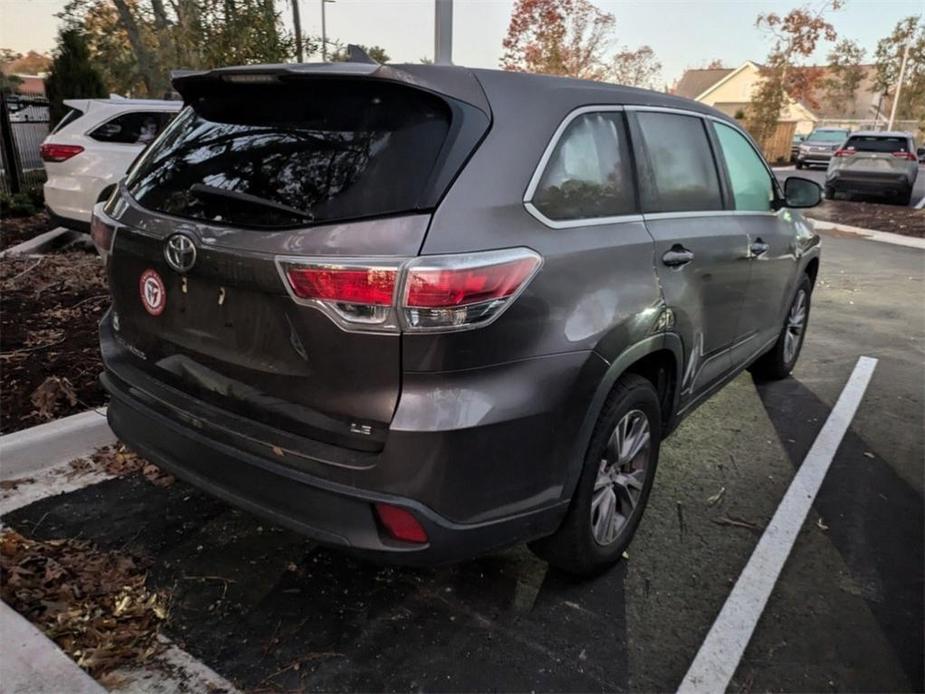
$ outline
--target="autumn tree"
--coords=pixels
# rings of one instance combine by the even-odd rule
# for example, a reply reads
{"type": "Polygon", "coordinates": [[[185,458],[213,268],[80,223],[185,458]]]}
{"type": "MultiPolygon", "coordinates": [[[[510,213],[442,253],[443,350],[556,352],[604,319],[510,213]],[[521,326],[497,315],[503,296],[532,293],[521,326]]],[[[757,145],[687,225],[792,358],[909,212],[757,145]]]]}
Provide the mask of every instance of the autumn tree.
{"type": "Polygon", "coordinates": [[[894,95],[898,81],[904,49],[908,43],[909,49],[902,90],[897,108],[897,120],[916,120],[925,130],[925,24],[920,17],[910,16],[898,22],[891,34],[878,42],[874,56],[875,68],[873,90],[890,96],[894,95]]]}
{"type": "Polygon", "coordinates": [[[844,39],[836,44],[828,54],[828,73],[823,82],[824,90],[828,100],[835,108],[842,110],[849,108],[855,99],[856,93],[864,77],[864,69],[862,65],[866,52],[854,40],[844,39]]]}
{"type": "Polygon", "coordinates": [[[21,58],[22,54],[14,52],[9,49],[4,48],[0,48],[0,93],[12,93],[22,83],[22,79],[13,74],[8,74],[8,70],[7,65],[21,58]]]}
{"type": "Polygon", "coordinates": [[[614,15],[601,11],[587,0],[518,0],[515,5],[507,33],[501,44],[504,50],[500,66],[507,70],[591,79],[605,79],[609,69],[604,56],[615,21],[614,15]]]}
{"type": "Polygon", "coordinates": [[[610,68],[609,80],[623,85],[653,89],[657,88],[657,84],[661,71],[661,63],[657,60],[652,47],[645,45],[635,50],[624,47],[613,56],[610,68]]]}
{"type": "Polygon", "coordinates": [[[705,69],[711,70],[720,69],[724,69],[724,65],[722,59],[713,59],[706,65],[705,69]]]}
{"type": "Polygon", "coordinates": [[[78,29],[66,28],[59,33],[57,47],[49,74],[45,80],[45,90],[49,103],[50,119],[52,123],[57,123],[67,110],[63,103],[63,99],[76,98],[97,98],[106,96],[106,90],[100,75],[90,60],[90,55],[84,35],[78,29]]]}
{"type": "Polygon", "coordinates": [[[769,33],[773,41],[772,46],[761,72],[762,77],[746,112],[746,126],[757,141],[763,144],[773,135],[782,109],[790,98],[801,100],[812,99],[821,77],[821,71],[802,67],[801,63],[813,53],[821,40],[833,41],[838,37],[834,26],[826,20],[826,14],[841,7],[844,0],[827,0],[814,8],[807,6],[796,8],[785,15],[775,13],[759,14],[755,25],[769,33]]]}

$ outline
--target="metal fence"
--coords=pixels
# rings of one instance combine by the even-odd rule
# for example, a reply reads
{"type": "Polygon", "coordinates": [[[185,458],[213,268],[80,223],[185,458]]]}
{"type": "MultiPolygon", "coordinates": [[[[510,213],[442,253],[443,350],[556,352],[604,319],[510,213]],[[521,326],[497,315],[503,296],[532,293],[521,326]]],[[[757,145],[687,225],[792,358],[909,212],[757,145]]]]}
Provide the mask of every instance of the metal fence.
{"type": "Polygon", "coordinates": [[[18,95],[0,94],[0,192],[13,194],[41,185],[46,178],[40,155],[39,148],[49,131],[50,122],[48,101],[41,97],[29,97],[18,95]]]}

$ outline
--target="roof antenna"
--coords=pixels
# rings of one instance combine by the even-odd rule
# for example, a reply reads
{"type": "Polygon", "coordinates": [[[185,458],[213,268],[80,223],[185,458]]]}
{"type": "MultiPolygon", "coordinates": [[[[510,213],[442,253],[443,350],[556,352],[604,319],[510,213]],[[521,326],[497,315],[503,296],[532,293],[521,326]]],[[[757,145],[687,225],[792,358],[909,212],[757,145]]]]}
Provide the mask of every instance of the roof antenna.
{"type": "Polygon", "coordinates": [[[353,44],[348,44],[347,49],[347,62],[372,64],[379,65],[377,61],[370,57],[364,49],[357,45],[353,44]]]}

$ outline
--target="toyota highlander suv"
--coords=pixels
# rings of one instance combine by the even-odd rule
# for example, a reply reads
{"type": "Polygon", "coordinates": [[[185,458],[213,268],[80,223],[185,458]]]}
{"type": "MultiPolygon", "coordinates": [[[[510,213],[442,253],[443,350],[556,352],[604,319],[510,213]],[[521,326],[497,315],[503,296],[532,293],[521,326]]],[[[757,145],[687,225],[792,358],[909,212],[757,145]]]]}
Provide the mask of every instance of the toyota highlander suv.
{"type": "Polygon", "coordinates": [[[804,338],[819,260],[818,239],[795,209],[818,203],[821,190],[813,182],[790,177],[781,189],[755,145],[733,120],[698,103],[650,91],[561,78],[459,67],[350,63],[253,66],[176,74],[172,83],[188,105],[138,160],[112,198],[96,207],[92,236],[106,259],[114,305],[100,326],[111,427],[127,445],[195,486],[327,544],[410,565],[456,561],[525,540],[558,568],[585,575],[617,561],[633,535],[652,487],[661,442],[692,410],[747,367],[766,378],[784,378],[794,366],[804,338]]]}
{"type": "Polygon", "coordinates": [[[798,145],[795,161],[795,167],[799,169],[816,165],[826,166],[835,152],[847,138],[850,130],[841,128],[816,128],[798,145]]]}

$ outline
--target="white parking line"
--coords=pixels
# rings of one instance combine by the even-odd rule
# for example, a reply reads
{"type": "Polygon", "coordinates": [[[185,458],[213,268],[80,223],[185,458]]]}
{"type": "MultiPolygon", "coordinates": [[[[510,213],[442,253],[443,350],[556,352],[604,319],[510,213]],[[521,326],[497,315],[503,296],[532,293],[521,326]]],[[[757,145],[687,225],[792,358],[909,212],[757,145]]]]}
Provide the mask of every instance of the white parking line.
{"type": "Polygon", "coordinates": [[[923,196],[919,201],[914,207],[914,209],[921,209],[925,208],[925,194],[923,194],[923,196]]]}
{"type": "Polygon", "coordinates": [[[866,390],[877,362],[874,358],[860,357],[838,400],[804,460],[699,650],[678,690],[682,694],[725,691],[736,670],[769,597],[834,457],[866,390]]]}

